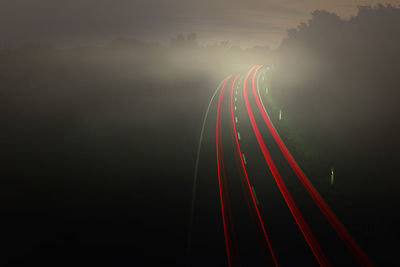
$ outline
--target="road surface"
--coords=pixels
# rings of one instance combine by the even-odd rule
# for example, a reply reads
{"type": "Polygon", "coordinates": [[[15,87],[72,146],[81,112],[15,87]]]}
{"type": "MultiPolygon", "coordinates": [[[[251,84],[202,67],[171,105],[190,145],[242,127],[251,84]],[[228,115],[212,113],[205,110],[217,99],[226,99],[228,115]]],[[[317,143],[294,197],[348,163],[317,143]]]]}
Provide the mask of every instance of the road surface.
{"type": "Polygon", "coordinates": [[[210,109],[210,115],[206,120],[198,168],[196,172],[198,179],[196,183],[193,225],[190,241],[191,252],[189,264],[195,266],[213,265],[218,266],[335,266],[373,266],[368,258],[322,199],[291,155],[279,135],[268,114],[268,108],[262,100],[268,92],[264,88],[260,88],[260,79],[268,75],[268,67],[255,66],[245,73],[230,75],[221,84],[210,109]]]}

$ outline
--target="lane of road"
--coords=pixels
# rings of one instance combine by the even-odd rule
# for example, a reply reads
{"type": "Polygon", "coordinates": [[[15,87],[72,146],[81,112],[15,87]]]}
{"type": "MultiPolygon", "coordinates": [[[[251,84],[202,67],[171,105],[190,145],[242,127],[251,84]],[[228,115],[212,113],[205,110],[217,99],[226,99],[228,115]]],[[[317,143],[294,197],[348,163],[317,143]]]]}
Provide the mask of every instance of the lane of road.
{"type": "Polygon", "coordinates": [[[258,207],[258,201],[255,196],[253,187],[251,186],[246,169],[245,165],[244,154],[242,154],[239,143],[239,138],[240,134],[236,131],[236,123],[238,123],[237,117],[235,119],[233,106],[236,105],[237,99],[237,92],[235,97],[235,105],[233,99],[234,90],[237,78],[238,78],[239,74],[238,74],[233,81],[231,86],[229,103],[231,118],[232,139],[234,148],[234,153],[236,156],[238,169],[241,175],[240,175],[242,182],[243,186],[243,190],[245,197],[249,201],[248,207],[250,215],[255,218],[255,228],[259,235],[263,235],[260,241],[263,247],[263,254],[265,255],[267,263],[271,263],[275,266],[278,266],[277,261],[262,219],[258,207]]]}
{"type": "Polygon", "coordinates": [[[222,153],[222,148],[221,121],[220,117],[221,109],[221,104],[223,97],[225,89],[232,76],[231,74],[223,85],[219,95],[217,110],[216,123],[216,152],[217,162],[218,180],[221,210],[223,225],[227,258],[228,262],[228,266],[237,266],[237,248],[235,240],[235,233],[232,218],[232,214],[231,210],[229,192],[227,183],[223,157],[222,153]]]}
{"type": "Polygon", "coordinates": [[[257,66],[250,69],[246,76],[243,87],[243,91],[246,107],[254,133],[255,134],[263,155],[283,197],[298,226],[316,258],[321,266],[331,266],[326,256],[314,235],[294,201],[292,196],[288,189],[277,168],[266,146],[262,137],[259,129],[255,120],[252,109],[249,102],[247,91],[247,82],[250,75],[253,71],[252,82],[253,86],[256,73],[262,66],[257,66]]]}

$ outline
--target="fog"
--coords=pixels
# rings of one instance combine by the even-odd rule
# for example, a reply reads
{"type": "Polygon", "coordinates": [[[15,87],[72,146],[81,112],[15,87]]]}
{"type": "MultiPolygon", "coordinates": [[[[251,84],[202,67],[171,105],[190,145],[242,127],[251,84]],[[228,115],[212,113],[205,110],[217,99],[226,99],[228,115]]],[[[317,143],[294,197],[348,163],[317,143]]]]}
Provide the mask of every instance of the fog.
{"type": "Polygon", "coordinates": [[[2,242],[7,248],[1,260],[4,264],[34,262],[54,265],[73,263],[79,258],[86,263],[137,263],[142,262],[179,265],[184,263],[192,176],[202,119],[210,98],[220,81],[231,73],[243,72],[256,63],[271,66],[272,78],[271,93],[293,123],[305,145],[318,152],[318,158],[308,158],[295,149],[296,143],[287,140],[307,172],[321,176],[333,166],[337,169],[342,183],[340,189],[331,190],[319,181],[315,181],[328,200],[345,199],[336,208],[353,231],[363,236],[364,245],[374,261],[384,265],[393,262],[397,249],[397,212],[399,205],[397,173],[400,126],[398,117],[400,42],[400,8],[380,5],[376,7],[360,7],[357,16],[344,20],[334,13],[315,10],[310,20],[287,32],[287,36],[277,49],[260,46],[244,49],[225,41],[212,45],[199,44],[196,34],[180,34],[172,37],[168,44],[139,40],[129,36],[113,40],[103,45],[60,48],[40,43],[26,43],[18,47],[0,50],[0,104],[1,142],[0,159],[2,226],[2,242]],[[352,217],[346,204],[357,208],[352,217]],[[150,258],[155,249],[160,255],[159,259],[150,258]]]}

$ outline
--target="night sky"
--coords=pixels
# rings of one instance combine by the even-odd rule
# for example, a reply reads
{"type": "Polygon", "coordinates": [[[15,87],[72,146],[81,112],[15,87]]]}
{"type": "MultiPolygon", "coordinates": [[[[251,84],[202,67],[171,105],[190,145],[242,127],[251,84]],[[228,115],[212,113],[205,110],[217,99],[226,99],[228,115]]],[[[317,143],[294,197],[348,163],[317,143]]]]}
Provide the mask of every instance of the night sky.
{"type": "Polygon", "coordinates": [[[288,29],[310,19],[312,10],[321,9],[336,13],[343,18],[348,18],[357,13],[357,5],[375,5],[379,3],[396,5],[400,4],[399,0],[382,1],[376,0],[249,0],[205,0],[201,1],[187,0],[75,0],[64,1],[44,0],[1,0],[0,5],[0,47],[17,45],[24,42],[43,42],[61,46],[66,46],[88,44],[101,44],[122,36],[136,37],[140,39],[166,42],[178,33],[197,33],[199,41],[204,44],[228,40],[233,44],[245,47],[257,45],[267,45],[271,47],[277,47],[288,29]]]}

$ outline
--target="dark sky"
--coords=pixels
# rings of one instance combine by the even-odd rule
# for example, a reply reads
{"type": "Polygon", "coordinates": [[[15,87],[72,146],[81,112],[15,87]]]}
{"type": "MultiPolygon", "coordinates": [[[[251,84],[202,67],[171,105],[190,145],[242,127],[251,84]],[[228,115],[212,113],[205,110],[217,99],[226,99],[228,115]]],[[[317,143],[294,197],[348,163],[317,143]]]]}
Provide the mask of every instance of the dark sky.
{"type": "Polygon", "coordinates": [[[114,0],[0,0],[0,46],[13,45],[26,41],[43,41],[58,45],[65,46],[80,44],[95,44],[102,43],[121,36],[136,37],[142,39],[168,41],[170,37],[181,32],[185,33],[196,32],[201,43],[212,43],[223,40],[229,40],[234,44],[245,46],[262,45],[277,46],[285,34],[287,28],[294,27],[300,22],[309,20],[311,11],[318,9],[322,9],[337,13],[344,19],[356,14],[356,6],[383,3],[400,4],[400,0],[246,0],[114,0]]]}

